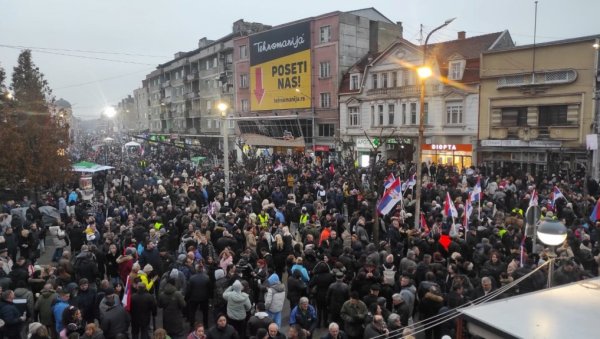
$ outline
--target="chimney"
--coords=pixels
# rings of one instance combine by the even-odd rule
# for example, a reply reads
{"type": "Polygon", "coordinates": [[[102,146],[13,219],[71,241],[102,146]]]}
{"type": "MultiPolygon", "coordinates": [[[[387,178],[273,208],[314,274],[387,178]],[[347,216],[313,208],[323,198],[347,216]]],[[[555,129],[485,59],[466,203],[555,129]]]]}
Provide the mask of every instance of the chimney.
{"type": "Polygon", "coordinates": [[[208,39],[205,37],[204,37],[200,39],[198,43],[198,48],[202,48],[206,46],[208,43],[208,39]]]}
{"type": "Polygon", "coordinates": [[[460,40],[464,40],[466,37],[466,32],[464,31],[460,31],[459,30],[457,39],[460,40]]]}
{"type": "Polygon", "coordinates": [[[403,25],[401,21],[397,21],[396,24],[398,28],[398,30],[400,34],[400,38],[403,38],[403,25]]]}

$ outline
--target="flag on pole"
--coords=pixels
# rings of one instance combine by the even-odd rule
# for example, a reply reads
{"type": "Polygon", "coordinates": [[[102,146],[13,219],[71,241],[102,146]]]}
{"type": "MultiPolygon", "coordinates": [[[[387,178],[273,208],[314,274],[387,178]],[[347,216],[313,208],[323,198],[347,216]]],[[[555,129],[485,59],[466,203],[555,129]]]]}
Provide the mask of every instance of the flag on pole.
{"type": "Polygon", "coordinates": [[[600,199],[598,199],[590,216],[590,220],[593,222],[600,220],[600,199]]]}
{"type": "Polygon", "coordinates": [[[472,194],[469,194],[469,195],[465,204],[465,208],[464,215],[463,225],[465,229],[465,233],[468,232],[469,228],[469,222],[471,215],[473,211],[472,200],[472,194]]]}
{"type": "Polygon", "coordinates": [[[385,178],[384,185],[385,189],[389,189],[394,182],[395,180],[394,174],[392,173],[390,173],[386,179],[385,178]]]}
{"type": "Polygon", "coordinates": [[[523,267],[524,263],[525,247],[526,234],[524,233],[522,237],[521,243],[520,246],[520,267],[523,267]]]}
{"type": "Polygon", "coordinates": [[[445,202],[444,209],[444,213],[446,217],[450,217],[454,218],[458,217],[458,213],[453,202],[452,201],[449,192],[447,192],[445,202]]]}
{"type": "Polygon", "coordinates": [[[130,312],[131,306],[131,289],[130,276],[128,276],[127,279],[125,287],[125,291],[122,300],[122,304],[125,309],[129,312],[130,312]]]}
{"type": "Polygon", "coordinates": [[[472,192],[472,201],[480,201],[481,199],[482,190],[481,187],[480,177],[478,177],[475,185],[472,192]]]}
{"type": "Polygon", "coordinates": [[[529,205],[530,207],[534,206],[538,206],[538,195],[536,190],[534,188],[534,190],[531,195],[529,205]]]}
{"type": "Polygon", "coordinates": [[[279,171],[279,172],[283,173],[283,166],[282,162],[278,159],[278,161],[277,159],[273,168],[274,173],[275,172],[279,171]]]}
{"type": "Polygon", "coordinates": [[[565,197],[557,186],[554,186],[553,192],[552,203],[552,207],[554,208],[556,201],[561,198],[566,199],[565,197]]]}
{"type": "Polygon", "coordinates": [[[405,191],[415,186],[416,184],[416,174],[413,174],[409,179],[409,180],[402,184],[402,191],[405,191]]]}
{"type": "Polygon", "coordinates": [[[395,206],[398,202],[402,201],[401,183],[399,178],[397,178],[388,189],[386,189],[377,207],[378,212],[384,216],[388,214],[395,206]]]}

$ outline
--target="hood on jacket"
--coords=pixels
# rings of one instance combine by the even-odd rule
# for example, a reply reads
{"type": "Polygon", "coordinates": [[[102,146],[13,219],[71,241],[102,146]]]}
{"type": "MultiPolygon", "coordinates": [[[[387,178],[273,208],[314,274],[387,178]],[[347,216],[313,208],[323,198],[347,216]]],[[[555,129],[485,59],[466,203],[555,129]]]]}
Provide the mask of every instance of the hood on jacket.
{"type": "Polygon", "coordinates": [[[261,320],[266,318],[270,315],[266,312],[257,312],[256,311],[255,316],[261,320]]]}
{"type": "Polygon", "coordinates": [[[236,280],[233,284],[232,286],[234,291],[240,293],[242,291],[243,287],[242,283],[238,280],[236,280]]]}
{"type": "Polygon", "coordinates": [[[216,269],[214,275],[215,273],[215,280],[218,280],[224,277],[225,277],[225,273],[223,269],[216,269]]]}
{"type": "Polygon", "coordinates": [[[50,289],[51,290],[46,289],[42,289],[40,292],[40,296],[44,298],[48,298],[54,296],[56,292],[54,290],[50,289]]]}
{"type": "Polygon", "coordinates": [[[169,283],[167,283],[164,288],[164,290],[163,290],[165,294],[170,295],[174,294],[177,290],[176,286],[173,285],[169,283]]]}
{"type": "Polygon", "coordinates": [[[268,278],[268,282],[270,286],[276,285],[280,283],[280,281],[278,275],[275,273],[274,273],[268,278]]]}

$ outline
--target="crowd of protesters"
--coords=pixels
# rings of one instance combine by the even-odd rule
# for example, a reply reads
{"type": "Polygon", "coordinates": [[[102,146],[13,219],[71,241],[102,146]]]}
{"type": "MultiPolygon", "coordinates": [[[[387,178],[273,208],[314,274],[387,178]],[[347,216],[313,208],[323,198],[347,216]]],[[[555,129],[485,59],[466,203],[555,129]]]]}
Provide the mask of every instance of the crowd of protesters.
{"type": "MultiPolygon", "coordinates": [[[[94,175],[95,197],[91,202],[83,199],[82,190],[73,186],[43,195],[38,201],[10,200],[2,202],[0,250],[1,336],[11,339],[27,334],[32,338],[189,338],[313,338],[320,332],[323,338],[356,338],[413,337],[417,322],[466,305],[534,271],[549,258],[551,249],[524,237],[524,215],[535,189],[543,216],[562,220],[568,228],[567,240],[556,249],[555,286],[598,275],[600,224],[588,219],[600,192],[596,181],[556,175],[535,178],[527,173],[486,167],[459,169],[448,166],[426,165],[423,172],[422,207],[425,223],[415,227],[414,187],[404,191],[403,201],[385,216],[376,215],[374,192],[382,194],[383,180],[390,172],[406,181],[414,174],[414,165],[392,165],[363,169],[355,167],[353,162],[332,162],[307,155],[279,155],[232,167],[230,188],[224,189],[224,173],[220,167],[202,167],[183,160],[183,154],[166,147],[160,152],[149,152],[141,158],[114,160],[114,170],[94,175]],[[483,196],[464,226],[465,201],[479,181],[483,196]],[[41,205],[55,206],[61,216],[54,231],[42,221],[41,205]],[[41,266],[38,261],[47,241],[54,241],[53,264],[41,266]],[[453,221],[444,215],[444,199],[448,191],[460,216],[453,221]],[[12,208],[28,207],[25,220],[11,216],[12,208]],[[565,197],[554,200],[550,194],[558,186],[565,197]]],[[[545,271],[540,269],[512,289],[503,292],[498,298],[539,290],[547,285],[545,271]]],[[[445,321],[425,330],[427,339],[454,334],[454,321],[445,321]]]]}

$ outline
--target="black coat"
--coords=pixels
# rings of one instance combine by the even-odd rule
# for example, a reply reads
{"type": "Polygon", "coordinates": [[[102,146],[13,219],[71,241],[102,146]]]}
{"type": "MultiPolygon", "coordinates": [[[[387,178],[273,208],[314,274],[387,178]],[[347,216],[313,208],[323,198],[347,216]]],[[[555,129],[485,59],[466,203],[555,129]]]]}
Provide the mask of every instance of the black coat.
{"type": "Polygon", "coordinates": [[[147,327],[150,323],[152,316],[156,316],[157,312],[157,304],[155,299],[152,294],[148,293],[146,289],[142,289],[131,296],[131,307],[132,323],[136,324],[142,327],[147,327]]]}
{"type": "Polygon", "coordinates": [[[167,283],[159,296],[158,304],[163,310],[163,326],[164,328],[170,336],[184,336],[183,318],[184,318],[183,314],[186,304],[183,295],[178,291],[174,285],[167,283]]]}
{"type": "Polygon", "coordinates": [[[307,295],[307,287],[305,283],[300,279],[298,279],[292,276],[288,278],[287,284],[288,292],[287,297],[290,302],[293,306],[298,304],[300,298],[307,295]]]}
{"type": "Polygon", "coordinates": [[[240,337],[235,329],[231,325],[227,324],[225,328],[222,329],[217,326],[212,326],[214,327],[210,328],[207,334],[207,339],[236,339],[240,338],[240,337]]]}
{"type": "Polygon", "coordinates": [[[75,301],[75,305],[80,309],[84,320],[88,322],[92,322],[97,315],[95,309],[97,297],[95,290],[90,289],[84,290],[86,291],[78,290],[77,296],[75,301]]]}
{"type": "Polygon", "coordinates": [[[344,303],[349,299],[350,291],[350,287],[345,282],[341,281],[337,281],[330,285],[327,291],[326,301],[328,306],[329,313],[334,314],[339,314],[344,303]]]}
{"type": "Polygon", "coordinates": [[[200,272],[191,276],[188,282],[187,287],[185,298],[187,301],[200,302],[207,302],[212,295],[212,283],[209,276],[205,272],[200,272]]]}
{"type": "Polygon", "coordinates": [[[4,337],[11,338],[19,337],[20,331],[24,321],[20,319],[21,314],[17,307],[13,304],[5,301],[0,301],[0,319],[4,320],[5,324],[2,330],[4,337]]]}
{"type": "Polygon", "coordinates": [[[130,322],[130,317],[128,312],[120,305],[116,305],[107,309],[105,313],[101,322],[101,328],[104,333],[105,339],[111,339],[116,338],[120,334],[127,334],[129,328],[130,322]]]}

